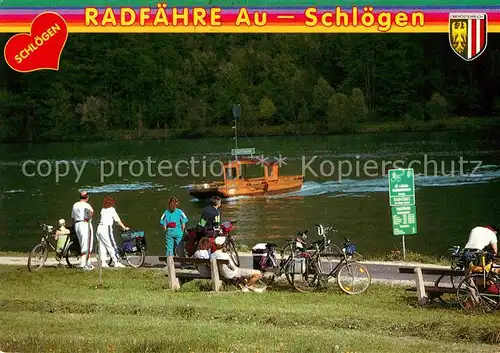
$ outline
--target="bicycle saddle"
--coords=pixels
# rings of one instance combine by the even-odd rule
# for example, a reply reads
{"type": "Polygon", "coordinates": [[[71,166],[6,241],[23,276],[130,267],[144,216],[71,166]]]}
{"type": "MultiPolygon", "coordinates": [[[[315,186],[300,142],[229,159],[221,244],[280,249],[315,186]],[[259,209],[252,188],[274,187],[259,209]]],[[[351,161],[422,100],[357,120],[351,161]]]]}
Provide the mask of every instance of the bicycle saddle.
{"type": "Polygon", "coordinates": [[[310,231],[308,230],[303,230],[305,231],[301,231],[297,232],[297,235],[300,236],[305,235],[310,231]]]}
{"type": "Polygon", "coordinates": [[[266,248],[274,248],[278,246],[278,244],[272,243],[267,243],[266,246],[266,248]]]}

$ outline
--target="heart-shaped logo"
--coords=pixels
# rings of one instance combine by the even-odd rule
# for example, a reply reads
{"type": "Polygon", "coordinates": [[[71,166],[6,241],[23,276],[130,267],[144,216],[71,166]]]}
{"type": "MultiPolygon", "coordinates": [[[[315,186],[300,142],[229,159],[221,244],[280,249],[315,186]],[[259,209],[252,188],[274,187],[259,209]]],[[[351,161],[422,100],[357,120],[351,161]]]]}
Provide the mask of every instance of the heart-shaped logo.
{"type": "Polygon", "coordinates": [[[4,56],[7,63],[13,70],[25,73],[46,69],[59,71],[59,65],[60,57],[68,36],[68,31],[66,22],[63,17],[56,13],[52,12],[45,12],[36,16],[31,25],[30,34],[24,33],[17,34],[10,38],[6,44],[4,51],[4,56]]]}

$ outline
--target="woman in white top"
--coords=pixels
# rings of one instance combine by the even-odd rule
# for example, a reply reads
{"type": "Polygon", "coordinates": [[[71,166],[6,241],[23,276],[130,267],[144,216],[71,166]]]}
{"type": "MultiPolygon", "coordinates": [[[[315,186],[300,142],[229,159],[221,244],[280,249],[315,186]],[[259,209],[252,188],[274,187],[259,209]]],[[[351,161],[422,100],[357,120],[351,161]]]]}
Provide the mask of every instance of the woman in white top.
{"type": "Polygon", "coordinates": [[[119,262],[116,256],[117,248],[113,233],[113,227],[116,222],[124,231],[130,229],[123,224],[114,207],[115,202],[111,197],[107,196],[104,199],[100,215],[100,221],[97,228],[97,238],[100,244],[99,249],[99,254],[101,261],[102,267],[109,267],[106,260],[108,252],[110,256],[114,267],[126,267],[119,262]]]}

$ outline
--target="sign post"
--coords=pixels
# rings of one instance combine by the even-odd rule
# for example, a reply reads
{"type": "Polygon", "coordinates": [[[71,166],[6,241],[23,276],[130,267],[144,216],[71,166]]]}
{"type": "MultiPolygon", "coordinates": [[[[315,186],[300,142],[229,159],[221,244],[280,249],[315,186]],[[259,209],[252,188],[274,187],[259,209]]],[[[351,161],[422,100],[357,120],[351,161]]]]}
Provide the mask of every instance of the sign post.
{"type": "MultiPolygon", "coordinates": [[[[238,150],[237,133],[237,120],[241,118],[241,106],[238,104],[234,104],[232,109],[232,113],[234,118],[234,124],[233,129],[235,130],[235,134],[234,138],[235,142],[235,148],[236,152],[238,150]]],[[[238,154],[232,154],[234,155],[236,160],[238,159],[238,154]]]]}
{"type": "Polygon", "coordinates": [[[403,259],[406,260],[406,256],[405,235],[417,234],[417,223],[415,197],[414,170],[410,168],[408,169],[393,169],[389,170],[388,178],[389,186],[389,201],[391,208],[393,235],[402,237],[403,253],[403,259]]]}

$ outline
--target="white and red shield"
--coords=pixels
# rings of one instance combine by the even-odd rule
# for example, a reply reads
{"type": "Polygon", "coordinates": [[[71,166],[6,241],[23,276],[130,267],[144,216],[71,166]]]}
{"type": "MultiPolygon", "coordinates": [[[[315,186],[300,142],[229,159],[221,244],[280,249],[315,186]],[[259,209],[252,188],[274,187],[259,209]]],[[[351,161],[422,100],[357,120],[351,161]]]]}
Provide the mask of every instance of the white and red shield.
{"type": "Polygon", "coordinates": [[[477,58],[485,51],[487,44],[487,13],[449,13],[449,38],[450,44],[455,53],[468,62],[477,58]]]}

